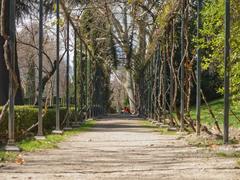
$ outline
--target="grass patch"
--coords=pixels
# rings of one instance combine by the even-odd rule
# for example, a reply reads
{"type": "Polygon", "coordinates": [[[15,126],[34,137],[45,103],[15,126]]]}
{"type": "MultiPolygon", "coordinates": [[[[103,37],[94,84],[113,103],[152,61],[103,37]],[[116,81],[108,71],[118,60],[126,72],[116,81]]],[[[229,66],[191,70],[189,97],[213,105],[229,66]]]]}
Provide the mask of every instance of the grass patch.
{"type": "Polygon", "coordinates": [[[240,159],[237,160],[237,164],[240,168],[240,159]]]}
{"type": "MultiPolygon", "coordinates": [[[[234,158],[240,158],[240,151],[235,151],[237,152],[218,152],[215,154],[219,157],[234,158]]],[[[240,162],[240,159],[239,160],[240,162]]]]}
{"type": "MultiPolygon", "coordinates": [[[[223,125],[224,115],[224,101],[223,99],[220,99],[210,102],[209,103],[210,106],[217,119],[218,120],[220,125],[223,125]]],[[[206,105],[202,105],[201,108],[201,119],[204,125],[205,124],[212,126],[214,125],[214,121],[210,114],[208,109],[206,105]]],[[[229,122],[230,126],[237,128],[240,128],[240,124],[238,119],[230,112],[229,118],[229,122]]],[[[237,104],[231,104],[231,108],[236,115],[240,120],[240,117],[239,104],[235,103],[237,104]]],[[[191,107],[191,116],[194,117],[196,116],[196,110],[194,106],[192,109],[191,107]]]]}
{"type": "Polygon", "coordinates": [[[145,126],[144,127],[153,129],[154,132],[158,132],[162,135],[175,135],[178,134],[174,131],[168,131],[168,129],[166,128],[161,128],[154,125],[150,122],[147,120],[142,120],[141,123],[141,125],[145,126]]]}
{"type": "Polygon", "coordinates": [[[223,145],[223,140],[221,139],[214,139],[203,137],[199,136],[201,137],[196,137],[194,134],[194,137],[186,138],[186,140],[188,143],[190,145],[198,147],[207,147],[215,145],[223,145]]]}
{"type": "MultiPolygon", "coordinates": [[[[196,134],[192,134],[186,137],[187,144],[188,143],[190,145],[198,147],[206,147],[215,146],[219,146],[224,144],[223,141],[223,139],[219,137],[211,136],[205,134],[205,135],[200,136],[196,136],[196,134]]],[[[230,139],[229,142],[229,144],[234,145],[234,144],[238,144],[240,142],[235,139],[230,139]]]]}
{"type": "Polygon", "coordinates": [[[68,137],[76,135],[80,133],[81,132],[87,131],[87,130],[95,125],[96,121],[94,120],[91,120],[87,121],[79,128],[67,131],[62,135],[47,135],[45,140],[38,140],[32,139],[24,140],[16,144],[24,151],[27,152],[32,152],[40,150],[57,148],[58,147],[57,144],[67,139],[68,137]]]}
{"type": "Polygon", "coordinates": [[[15,160],[18,154],[18,153],[9,152],[1,151],[0,149],[0,162],[4,162],[13,161],[15,160]]]}
{"type": "Polygon", "coordinates": [[[226,158],[237,158],[236,163],[235,169],[236,167],[236,169],[240,169],[240,151],[236,151],[236,152],[231,151],[229,152],[218,152],[215,154],[219,157],[226,158]]]}

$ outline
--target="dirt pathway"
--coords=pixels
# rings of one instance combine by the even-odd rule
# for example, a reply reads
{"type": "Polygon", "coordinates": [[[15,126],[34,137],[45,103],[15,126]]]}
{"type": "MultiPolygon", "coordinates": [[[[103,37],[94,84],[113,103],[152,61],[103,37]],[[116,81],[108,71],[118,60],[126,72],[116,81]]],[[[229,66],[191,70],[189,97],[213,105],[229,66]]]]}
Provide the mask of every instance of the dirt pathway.
{"type": "Polygon", "coordinates": [[[35,153],[23,154],[27,163],[21,166],[14,164],[8,164],[4,167],[0,168],[0,180],[11,179],[39,179],[48,180],[55,179],[59,180],[64,179],[70,180],[81,179],[85,180],[90,179],[122,179],[126,180],[141,179],[179,179],[183,180],[190,179],[221,179],[225,180],[232,179],[240,179],[240,169],[234,169],[236,164],[235,160],[216,157],[199,148],[187,146],[182,140],[176,140],[175,136],[160,135],[148,128],[142,127],[140,122],[135,119],[120,118],[117,117],[113,118],[107,118],[103,120],[99,120],[96,126],[89,131],[73,137],[67,142],[59,144],[59,149],[35,153]]]}

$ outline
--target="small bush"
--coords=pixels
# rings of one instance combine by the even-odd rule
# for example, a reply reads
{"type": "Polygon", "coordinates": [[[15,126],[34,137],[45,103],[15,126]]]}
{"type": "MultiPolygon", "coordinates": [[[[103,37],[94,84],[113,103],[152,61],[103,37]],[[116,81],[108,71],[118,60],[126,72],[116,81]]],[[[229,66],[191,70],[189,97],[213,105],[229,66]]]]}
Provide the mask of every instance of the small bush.
{"type": "Polygon", "coordinates": [[[9,152],[1,151],[0,149],[0,164],[1,162],[14,161],[16,159],[17,155],[17,153],[9,152]]]}
{"type": "MultiPolygon", "coordinates": [[[[34,124],[37,123],[38,119],[38,108],[33,106],[16,106],[15,109],[15,131],[16,137],[22,137],[23,133],[34,124]]],[[[56,122],[55,117],[56,117],[56,113],[55,108],[49,108],[46,114],[43,119],[43,123],[44,131],[47,132],[52,131],[55,126],[56,122]]],[[[3,123],[0,126],[0,139],[6,139],[8,131],[8,116],[6,112],[3,123]]],[[[60,111],[60,119],[61,123],[63,121],[67,111],[66,112],[66,108],[61,108],[60,111]]],[[[38,128],[33,129],[36,131],[37,129],[38,128]]],[[[0,106],[0,110],[1,112],[1,108],[0,106]]],[[[73,111],[72,108],[71,111],[73,111]]]]}

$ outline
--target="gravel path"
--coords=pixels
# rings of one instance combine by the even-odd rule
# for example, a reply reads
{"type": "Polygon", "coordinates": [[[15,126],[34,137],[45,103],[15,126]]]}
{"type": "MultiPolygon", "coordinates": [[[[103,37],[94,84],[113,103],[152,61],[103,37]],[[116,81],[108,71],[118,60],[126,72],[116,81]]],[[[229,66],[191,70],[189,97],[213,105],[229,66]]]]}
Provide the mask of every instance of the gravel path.
{"type": "Polygon", "coordinates": [[[180,180],[195,179],[218,179],[216,180],[240,179],[240,170],[235,168],[236,164],[236,160],[216,157],[212,154],[202,149],[188,146],[181,140],[177,140],[175,136],[161,135],[149,128],[143,127],[137,119],[131,119],[120,117],[110,117],[98,121],[96,126],[87,132],[82,133],[69,139],[69,141],[59,144],[59,149],[50,150],[42,152],[24,154],[24,158],[26,162],[25,165],[7,164],[0,168],[0,180],[11,179],[39,179],[48,180],[55,179],[60,180],[65,179],[69,180],[108,179],[127,179],[131,180],[138,179],[157,179],[161,180],[168,179],[180,180]]]}

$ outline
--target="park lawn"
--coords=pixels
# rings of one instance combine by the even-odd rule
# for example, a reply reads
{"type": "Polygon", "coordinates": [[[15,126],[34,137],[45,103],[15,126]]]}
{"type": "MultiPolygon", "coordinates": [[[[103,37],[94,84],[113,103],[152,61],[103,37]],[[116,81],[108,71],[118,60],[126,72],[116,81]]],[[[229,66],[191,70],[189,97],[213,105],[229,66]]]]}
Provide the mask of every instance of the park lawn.
{"type": "MultiPolygon", "coordinates": [[[[223,110],[224,112],[224,102],[223,98],[219,99],[218,99],[208,103],[213,112],[215,116],[218,121],[220,126],[223,126],[224,115],[223,110]]],[[[230,112],[229,118],[229,122],[230,126],[236,128],[240,128],[240,104],[233,104],[235,105],[231,105],[231,109],[237,117],[237,118],[230,112]]],[[[205,124],[209,126],[214,126],[214,120],[209,112],[208,108],[207,107],[204,103],[202,103],[201,110],[201,120],[202,124],[205,124]]],[[[196,108],[192,106],[190,114],[192,118],[192,119],[196,119],[196,108]]],[[[145,121],[142,125],[153,128],[155,126],[153,125],[147,121],[145,121]]],[[[166,134],[165,130],[164,129],[162,130],[158,130],[160,131],[164,134],[166,134]]],[[[173,115],[176,116],[176,114],[173,115]]]]}
{"type": "Polygon", "coordinates": [[[88,120],[80,127],[76,129],[65,131],[63,135],[55,135],[51,134],[47,135],[45,140],[38,140],[32,139],[28,140],[24,140],[20,142],[18,142],[18,146],[24,151],[26,152],[30,152],[47,149],[56,148],[57,148],[57,144],[65,140],[69,137],[79,134],[80,132],[84,132],[95,125],[96,121],[94,120],[88,120]]]}
{"type": "MultiPolygon", "coordinates": [[[[86,132],[88,130],[96,124],[96,121],[94,120],[88,120],[80,127],[76,129],[65,131],[63,135],[54,135],[50,134],[45,136],[47,138],[44,140],[26,139],[19,142],[17,142],[17,144],[23,152],[32,152],[41,150],[57,148],[58,147],[57,144],[64,141],[65,140],[70,137],[78,134],[82,132],[86,132]]],[[[18,154],[18,153],[7,152],[3,151],[0,150],[0,162],[12,161],[15,160],[18,154]]]]}
{"type": "MultiPolygon", "coordinates": [[[[210,106],[212,110],[220,125],[223,125],[224,115],[224,101],[223,99],[219,99],[211,102],[209,102],[209,106],[210,106]]],[[[236,105],[231,105],[231,109],[235,114],[238,117],[236,118],[230,111],[229,122],[229,123],[231,127],[240,128],[240,113],[239,104],[234,104],[236,105]]],[[[202,123],[207,125],[212,126],[214,125],[214,120],[209,112],[209,111],[206,105],[204,104],[202,104],[201,111],[201,119],[202,123]]],[[[196,119],[196,110],[194,106],[191,110],[191,117],[194,119],[196,119]]]]}

